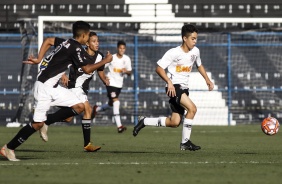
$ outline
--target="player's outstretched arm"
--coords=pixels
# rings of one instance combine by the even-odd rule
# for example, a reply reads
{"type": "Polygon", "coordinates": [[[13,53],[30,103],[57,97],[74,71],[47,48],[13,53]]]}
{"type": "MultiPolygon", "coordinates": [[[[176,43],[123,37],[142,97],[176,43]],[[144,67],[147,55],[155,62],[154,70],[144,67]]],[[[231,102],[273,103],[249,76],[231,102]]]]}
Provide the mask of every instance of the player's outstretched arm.
{"type": "Polygon", "coordinates": [[[213,90],[214,86],[214,85],[209,78],[207,74],[203,65],[200,65],[198,68],[199,73],[202,75],[205,80],[207,85],[209,89],[209,91],[213,90]]]}
{"type": "Polygon", "coordinates": [[[175,89],[172,82],[168,77],[165,71],[162,67],[158,66],[156,68],[156,72],[167,84],[168,89],[167,91],[167,95],[171,97],[177,96],[176,95],[175,89]]]}
{"type": "Polygon", "coordinates": [[[104,71],[98,71],[98,75],[102,82],[107,86],[109,86],[110,82],[108,76],[107,78],[104,71]]]}
{"type": "Polygon", "coordinates": [[[34,56],[29,56],[27,61],[23,61],[23,63],[28,64],[39,64],[43,58],[45,54],[52,45],[54,45],[55,41],[55,38],[54,37],[50,38],[52,37],[45,39],[42,45],[41,46],[39,53],[37,58],[32,57],[34,56]]]}
{"type": "Polygon", "coordinates": [[[111,55],[109,51],[108,50],[106,57],[104,59],[97,63],[93,64],[89,64],[82,67],[81,67],[84,72],[88,74],[93,72],[104,65],[112,61],[112,53],[111,55]]]}

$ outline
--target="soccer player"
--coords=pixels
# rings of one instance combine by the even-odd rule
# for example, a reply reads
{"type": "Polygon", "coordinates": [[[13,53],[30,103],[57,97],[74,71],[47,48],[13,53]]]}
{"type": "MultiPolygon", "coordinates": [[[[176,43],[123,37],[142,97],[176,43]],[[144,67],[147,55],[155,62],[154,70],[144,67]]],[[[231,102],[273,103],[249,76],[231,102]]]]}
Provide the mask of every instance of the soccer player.
{"type": "MultiPolygon", "coordinates": [[[[123,80],[125,75],[131,75],[132,71],[131,62],[130,58],[126,55],[124,54],[126,50],[126,43],[123,41],[118,41],[117,46],[117,53],[113,55],[113,59],[111,63],[107,63],[104,68],[108,67],[109,71],[106,76],[110,79],[110,84],[106,85],[107,93],[108,99],[109,97],[108,103],[104,104],[101,106],[94,106],[93,109],[92,117],[94,118],[98,112],[104,111],[108,109],[113,108],[113,113],[115,122],[117,126],[117,129],[118,133],[123,133],[126,129],[126,127],[122,125],[120,117],[120,102],[118,98],[120,93],[123,86],[123,80]]],[[[100,78],[102,77],[99,74],[100,78]]]]}
{"type": "Polygon", "coordinates": [[[73,38],[61,42],[62,39],[46,38],[41,47],[37,58],[29,57],[28,60],[23,62],[27,64],[39,64],[41,61],[40,70],[37,77],[37,81],[35,82],[34,93],[35,101],[33,121],[20,129],[13,139],[2,147],[0,153],[10,161],[19,161],[15,155],[14,150],[27,140],[33,133],[42,128],[46,119],[46,115],[52,102],[53,105],[65,107],[55,112],[55,117],[59,120],[74,116],[84,111],[84,104],[77,97],[74,93],[69,90],[58,85],[58,81],[67,69],[68,65],[73,65],[77,68],[81,68],[85,73],[90,73],[112,60],[112,56],[108,51],[108,53],[104,60],[96,64],[88,64],[86,59],[84,56],[86,52],[82,46],[89,40],[90,25],[83,21],[78,21],[73,24],[72,30],[73,32],[73,38]],[[58,43],[56,48],[41,62],[42,59],[47,50],[51,47],[52,43],[58,43]]]}
{"type": "MultiPolygon", "coordinates": [[[[72,92],[76,94],[79,99],[84,103],[85,108],[83,117],[82,122],[82,126],[84,141],[84,150],[88,152],[93,152],[98,150],[102,147],[98,146],[94,146],[90,141],[91,129],[91,116],[92,108],[90,105],[87,97],[89,88],[89,84],[94,75],[95,71],[89,74],[82,72],[81,68],[75,69],[75,67],[71,65],[68,78],[65,74],[61,77],[63,85],[69,88],[72,92]]],[[[99,47],[99,42],[97,34],[95,32],[91,31],[89,35],[89,39],[86,43],[87,48],[86,49],[87,52],[85,56],[89,64],[99,63],[104,57],[102,53],[98,51],[99,47]]],[[[49,114],[46,121],[44,126],[39,130],[41,138],[46,142],[48,141],[48,137],[47,133],[48,129],[48,126],[54,123],[53,118],[53,114],[49,114]]],[[[103,69],[104,71],[104,65],[96,70],[100,73],[101,79],[105,84],[109,84],[109,81],[104,74],[103,69]]],[[[71,118],[66,119],[67,122],[71,121],[73,117],[69,117],[71,118]]]]}
{"type": "Polygon", "coordinates": [[[148,118],[141,115],[138,120],[138,124],[134,127],[133,132],[133,136],[137,136],[140,130],[146,126],[169,127],[178,127],[182,120],[185,111],[187,111],[183,121],[182,140],[180,144],[180,150],[188,150],[193,151],[201,149],[201,147],[196,145],[191,142],[190,138],[194,116],[195,116],[197,109],[194,103],[189,97],[189,75],[192,69],[193,64],[196,63],[197,68],[199,72],[205,80],[209,90],[213,90],[214,85],[211,81],[207,75],[203,65],[201,61],[199,49],[195,46],[197,41],[198,32],[197,28],[189,24],[185,24],[182,28],[182,44],[175,48],[168,50],[164,55],[157,63],[156,72],[166,83],[166,93],[170,98],[169,102],[172,112],[171,117],[148,118]],[[168,73],[164,72],[167,68],[168,73]]]}

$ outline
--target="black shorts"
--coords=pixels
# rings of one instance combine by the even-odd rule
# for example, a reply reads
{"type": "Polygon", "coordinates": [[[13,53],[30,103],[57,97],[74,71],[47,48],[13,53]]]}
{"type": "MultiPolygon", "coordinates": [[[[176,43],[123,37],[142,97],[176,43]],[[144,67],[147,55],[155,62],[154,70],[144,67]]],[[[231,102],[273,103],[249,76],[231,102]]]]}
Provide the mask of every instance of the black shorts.
{"type": "MultiPolygon", "coordinates": [[[[183,115],[185,111],[185,110],[180,104],[181,96],[184,92],[188,97],[189,95],[189,91],[188,87],[187,89],[182,89],[180,85],[178,84],[174,84],[175,89],[176,93],[176,96],[174,97],[170,97],[169,104],[170,102],[170,107],[172,111],[172,112],[177,113],[183,115]]],[[[166,93],[168,88],[166,86],[166,93]]]]}
{"type": "Polygon", "coordinates": [[[111,99],[118,98],[122,88],[112,87],[114,86],[106,86],[107,91],[107,95],[109,99],[111,99]]]}

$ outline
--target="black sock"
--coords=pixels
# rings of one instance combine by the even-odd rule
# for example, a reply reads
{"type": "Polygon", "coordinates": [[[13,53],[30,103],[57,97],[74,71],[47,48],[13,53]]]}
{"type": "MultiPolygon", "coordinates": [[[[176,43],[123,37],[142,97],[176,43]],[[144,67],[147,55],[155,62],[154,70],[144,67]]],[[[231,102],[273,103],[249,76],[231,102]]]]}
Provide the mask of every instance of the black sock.
{"type": "Polygon", "coordinates": [[[35,132],[37,131],[32,127],[31,123],[30,123],[28,124],[19,130],[19,131],[15,137],[7,144],[7,148],[14,150],[15,149],[23,143],[35,132]]]}
{"type": "Polygon", "coordinates": [[[65,119],[73,116],[78,115],[78,114],[75,110],[70,107],[66,107],[59,109],[59,110],[52,114],[48,114],[47,116],[47,120],[45,122],[46,125],[50,125],[56,122],[64,121],[65,119]]]}
{"type": "Polygon", "coordinates": [[[91,119],[82,119],[82,126],[84,141],[84,147],[87,146],[90,141],[91,127],[91,119]]]}

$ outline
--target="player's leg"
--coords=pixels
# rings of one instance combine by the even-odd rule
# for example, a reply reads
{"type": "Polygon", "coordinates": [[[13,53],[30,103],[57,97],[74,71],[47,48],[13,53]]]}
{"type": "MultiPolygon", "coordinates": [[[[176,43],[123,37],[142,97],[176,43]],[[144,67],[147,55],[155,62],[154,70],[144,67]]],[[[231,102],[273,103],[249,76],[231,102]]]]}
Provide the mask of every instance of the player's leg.
{"type": "Polygon", "coordinates": [[[166,127],[170,127],[175,128],[173,127],[178,127],[181,122],[183,113],[184,113],[184,109],[180,105],[176,104],[175,100],[171,100],[169,101],[172,112],[171,116],[169,117],[153,117],[147,118],[149,117],[140,116],[138,119],[138,124],[134,127],[133,134],[135,137],[139,132],[140,130],[146,126],[166,127]]]}
{"type": "Polygon", "coordinates": [[[194,145],[191,141],[190,138],[192,130],[192,126],[194,117],[197,111],[197,109],[195,105],[186,93],[183,93],[181,97],[180,104],[184,107],[187,112],[183,121],[182,140],[180,144],[180,149],[183,150],[187,150],[194,151],[200,149],[202,148],[199,146],[194,145]]]}
{"type": "Polygon", "coordinates": [[[65,119],[75,116],[79,114],[84,111],[85,107],[81,100],[76,96],[76,94],[69,90],[60,86],[56,87],[58,88],[53,88],[55,89],[52,94],[52,99],[51,106],[57,106],[61,107],[59,110],[52,114],[48,114],[45,123],[41,129],[39,130],[40,136],[44,142],[48,141],[48,137],[47,133],[48,129],[48,126],[56,122],[65,121],[65,119]]]}
{"type": "Polygon", "coordinates": [[[84,101],[85,109],[82,121],[82,127],[84,142],[84,150],[88,152],[93,152],[98,150],[102,148],[99,146],[95,146],[91,143],[90,139],[91,135],[91,113],[92,109],[88,101],[84,101]]]}
{"type": "Polygon", "coordinates": [[[113,103],[113,110],[114,120],[116,124],[118,133],[122,133],[123,132],[127,129],[126,127],[122,125],[120,115],[120,102],[118,98],[114,98],[112,99],[113,103]]]}
{"type": "Polygon", "coordinates": [[[93,107],[92,118],[94,114],[94,118],[96,114],[96,113],[100,112],[105,111],[112,108],[113,104],[112,97],[113,99],[113,95],[115,98],[115,93],[112,93],[113,89],[114,88],[110,86],[106,86],[107,94],[108,99],[109,97],[108,103],[106,103],[101,106],[94,105],[96,106],[93,107]]]}
{"type": "Polygon", "coordinates": [[[40,82],[36,81],[34,91],[35,105],[34,116],[33,118],[34,122],[28,124],[19,130],[19,131],[10,142],[3,146],[1,150],[1,154],[11,161],[18,161],[14,153],[14,150],[22,144],[35,132],[42,127],[44,123],[42,122],[46,120],[46,113],[49,109],[51,101],[50,95],[48,90],[45,89],[44,85],[40,82]]]}

